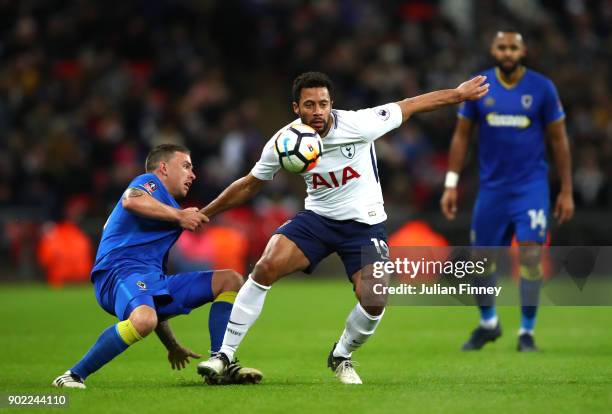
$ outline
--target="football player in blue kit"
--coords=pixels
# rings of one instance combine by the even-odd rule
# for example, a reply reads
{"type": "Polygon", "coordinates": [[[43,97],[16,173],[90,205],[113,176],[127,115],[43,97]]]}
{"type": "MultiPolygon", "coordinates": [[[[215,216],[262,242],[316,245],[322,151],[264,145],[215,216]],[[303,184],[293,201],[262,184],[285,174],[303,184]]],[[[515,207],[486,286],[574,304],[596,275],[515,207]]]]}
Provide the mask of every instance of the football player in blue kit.
{"type": "MultiPolygon", "coordinates": [[[[535,351],[534,329],[542,277],[540,265],[540,247],[546,240],[549,227],[549,207],[548,164],[546,158],[546,138],[550,142],[560,181],[560,190],[554,205],[554,215],[561,224],[571,219],[574,212],[571,175],[571,159],[565,125],[565,114],[555,87],[551,80],[539,73],[525,67],[521,64],[526,48],[521,34],[515,31],[500,31],[494,36],[490,51],[497,66],[480,73],[489,79],[491,84],[488,95],[478,100],[464,102],[460,107],[456,126],[450,148],[449,170],[445,182],[445,190],[441,200],[442,213],[449,219],[454,219],[457,211],[457,184],[467,151],[473,126],[478,126],[480,187],[472,218],[471,239],[472,246],[509,246],[514,235],[520,247],[520,273],[521,321],[517,350],[522,351],[535,351]]],[[[488,342],[496,340],[502,333],[492,297],[478,298],[481,317],[480,323],[464,346],[463,350],[479,350],[488,342]]],[[[489,282],[494,283],[495,266],[491,266],[489,282]]]]}
{"type": "MultiPolygon", "coordinates": [[[[97,301],[104,310],[118,318],[119,322],[105,329],[95,343],[82,359],[52,383],[55,387],[85,388],[85,379],[135,343],[154,331],[168,350],[168,358],[172,368],[181,369],[192,358],[200,358],[198,354],[180,345],[169,326],[168,319],[176,315],[187,314],[192,310],[210,302],[209,327],[212,354],[219,350],[237,292],[244,282],[242,276],[233,270],[205,271],[166,275],[166,264],[169,251],[184,230],[198,231],[209,219],[195,207],[182,209],[175,199],[186,196],[195,178],[189,150],[181,145],[163,144],[151,149],[146,161],[146,173],[134,178],[106,222],[91,275],[97,301]]],[[[231,383],[258,382],[262,379],[259,371],[234,364],[222,381],[231,383]]]]}

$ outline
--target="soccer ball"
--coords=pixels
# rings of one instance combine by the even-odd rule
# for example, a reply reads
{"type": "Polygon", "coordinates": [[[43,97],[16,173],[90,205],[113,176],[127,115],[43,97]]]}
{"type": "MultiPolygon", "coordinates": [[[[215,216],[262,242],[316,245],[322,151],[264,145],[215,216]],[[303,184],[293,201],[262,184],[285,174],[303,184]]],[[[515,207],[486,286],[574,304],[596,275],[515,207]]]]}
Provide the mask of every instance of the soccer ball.
{"type": "Polygon", "coordinates": [[[317,164],[322,154],[322,142],[320,137],[316,131],[310,126],[302,124],[292,124],[278,133],[275,142],[275,149],[278,156],[281,167],[290,172],[295,173],[302,173],[313,169],[317,164]]]}

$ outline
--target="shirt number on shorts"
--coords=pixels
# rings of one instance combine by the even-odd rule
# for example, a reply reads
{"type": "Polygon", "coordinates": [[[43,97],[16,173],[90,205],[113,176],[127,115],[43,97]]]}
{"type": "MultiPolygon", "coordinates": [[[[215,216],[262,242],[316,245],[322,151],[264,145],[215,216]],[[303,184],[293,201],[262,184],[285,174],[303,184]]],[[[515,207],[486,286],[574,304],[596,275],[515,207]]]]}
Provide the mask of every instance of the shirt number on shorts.
{"type": "Polygon", "coordinates": [[[371,240],[373,243],[375,247],[377,252],[381,257],[383,259],[389,260],[389,247],[385,241],[381,239],[371,238],[371,240]]]}
{"type": "Polygon", "coordinates": [[[531,226],[530,224],[531,229],[535,229],[539,227],[543,230],[545,230],[547,226],[547,218],[545,213],[543,209],[531,209],[527,211],[527,213],[531,220],[531,226]]]}

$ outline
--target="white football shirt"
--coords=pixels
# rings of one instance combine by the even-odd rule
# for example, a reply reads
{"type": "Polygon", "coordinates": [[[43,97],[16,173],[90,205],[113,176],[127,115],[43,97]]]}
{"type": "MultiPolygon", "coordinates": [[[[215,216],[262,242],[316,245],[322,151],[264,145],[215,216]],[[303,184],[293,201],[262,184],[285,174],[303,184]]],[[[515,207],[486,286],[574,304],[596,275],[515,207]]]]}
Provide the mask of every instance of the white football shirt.
{"type": "MultiPolygon", "coordinates": [[[[402,114],[399,105],[392,103],[381,106],[354,111],[333,110],[331,118],[333,123],[327,135],[323,139],[322,156],[315,168],[302,174],[307,186],[307,197],[305,201],[305,208],[327,218],[338,220],[353,220],[372,225],[385,221],[387,217],[384,209],[384,205],[377,167],[374,140],[402,124],[402,114]]],[[[260,180],[271,180],[281,167],[274,146],[276,135],[287,126],[276,132],[265,145],[261,157],[250,173],[260,180]]],[[[300,123],[299,119],[290,124],[300,123]]]]}

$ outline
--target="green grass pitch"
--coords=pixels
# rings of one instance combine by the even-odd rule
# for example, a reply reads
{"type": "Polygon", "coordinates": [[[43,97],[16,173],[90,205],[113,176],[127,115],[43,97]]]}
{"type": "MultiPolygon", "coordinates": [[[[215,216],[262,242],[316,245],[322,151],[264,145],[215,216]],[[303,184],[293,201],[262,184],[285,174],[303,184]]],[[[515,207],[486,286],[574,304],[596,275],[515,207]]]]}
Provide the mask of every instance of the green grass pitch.
{"type": "MultiPolygon", "coordinates": [[[[354,303],[350,285],[342,281],[282,280],[270,292],[262,315],[243,343],[238,356],[244,363],[261,369],[266,377],[261,385],[215,387],[203,385],[195,370],[195,362],[181,372],[171,370],[162,346],[154,335],[139,343],[88,379],[88,390],[56,390],[50,386],[50,381],[82,356],[104,328],[115,321],[98,307],[90,286],[54,291],[42,286],[1,286],[0,294],[0,394],[65,394],[69,396],[69,412],[160,412],[239,413],[392,412],[491,412],[495,413],[538,412],[612,412],[612,317],[610,308],[546,307],[541,309],[536,338],[542,351],[536,354],[520,354],[515,351],[519,312],[515,307],[501,307],[499,312],[505,333],[497,342],[476,353],[462,353],[458,350],[477,320],[476,309],[461,307],[390,307],[375,337],[353,356],[360,363],[358,370],[365,384],[361,386],[346,386],[338,383],[325,365],[328,351],[341,332],[345,318],[354,303]]],[[[176,319],[171,323],[183,345],[205,354],[209,345],[207,326],[208,306],[176,319]]]]}

